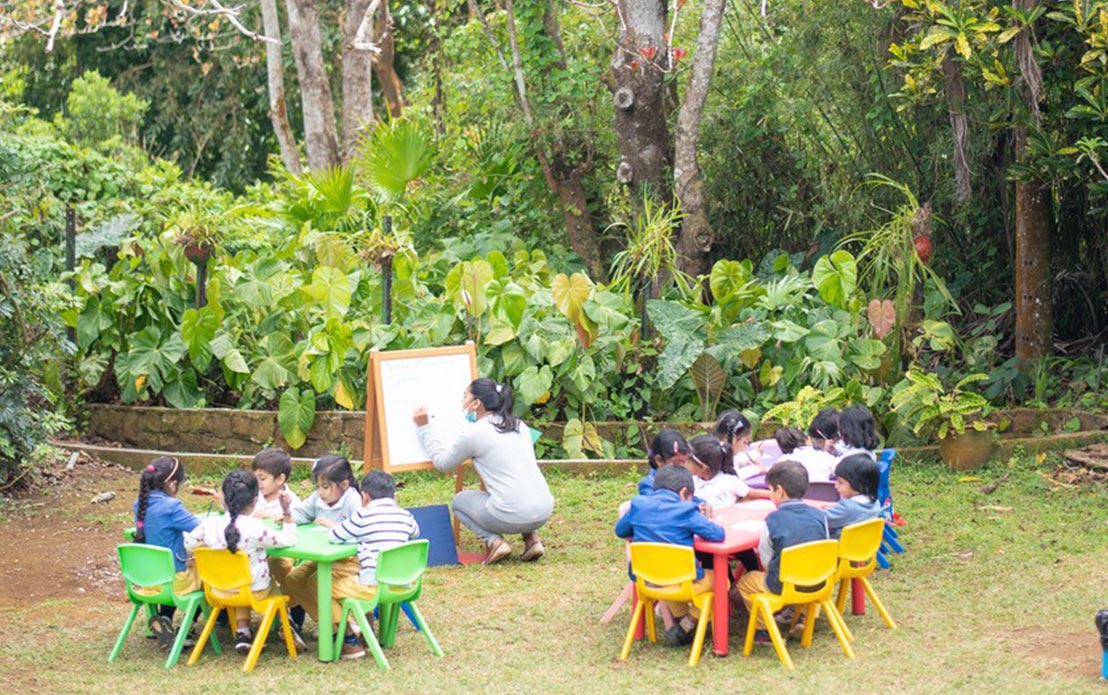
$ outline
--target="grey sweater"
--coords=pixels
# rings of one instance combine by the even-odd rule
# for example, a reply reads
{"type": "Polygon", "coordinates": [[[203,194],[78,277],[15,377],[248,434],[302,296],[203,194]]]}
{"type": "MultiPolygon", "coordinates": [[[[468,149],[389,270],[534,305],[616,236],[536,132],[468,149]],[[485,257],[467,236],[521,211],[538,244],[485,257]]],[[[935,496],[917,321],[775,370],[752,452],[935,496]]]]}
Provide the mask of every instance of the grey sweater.
{"type": "Polygon", "coordinates": [[[471,459],[490,496],[487,509],[492,516],[505,522],[529,523],[548,520],[552,513],[555,501],[538,466],[529,429],[521,422],[516,430],[502,433],[494,427],[494,416],[488,416],[465,428],[454,442],[443,442],[433,423],[418,428],[417,433],[434,466],[441,471],[451,471],[467,459],[471,459]]]}

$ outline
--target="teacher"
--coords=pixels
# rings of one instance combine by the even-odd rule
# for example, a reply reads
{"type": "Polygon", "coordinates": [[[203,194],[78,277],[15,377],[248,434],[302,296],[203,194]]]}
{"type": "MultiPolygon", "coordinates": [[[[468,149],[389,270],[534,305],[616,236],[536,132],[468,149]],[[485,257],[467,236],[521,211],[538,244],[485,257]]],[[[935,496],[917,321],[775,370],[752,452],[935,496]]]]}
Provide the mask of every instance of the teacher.
{"type": "Polygon", "coordinates": [[[454,441],[443,441],[442,434],[430,420],[426,407],[416,408],[413,418],[419,438],[436,469],[446,472],[454,469],[467,459],[471,459],[486,491],[468,490],[455,494],[452,506],[455,516],[485,543],[488,551],[484,564],[494,564],[507,557],[512,551],[503,534],[522,534],[525,549],[519,558],[523,561],[535,561],[546,552],[537,532],[551,517],[555,501],[538,466],[530,429],[512,413],[512,397],[510,387],[482,377],[472,382],[463,393],[462,409],[470,423],[454,441]]]}

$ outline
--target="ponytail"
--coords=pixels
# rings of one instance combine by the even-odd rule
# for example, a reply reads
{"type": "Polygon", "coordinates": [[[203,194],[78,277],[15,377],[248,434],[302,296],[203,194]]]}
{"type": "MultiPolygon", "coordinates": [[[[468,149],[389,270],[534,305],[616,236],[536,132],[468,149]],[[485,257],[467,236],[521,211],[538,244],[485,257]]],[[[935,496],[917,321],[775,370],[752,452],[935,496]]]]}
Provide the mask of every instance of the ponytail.
{"type": "Polygon", "coordinates": [[[736,475],[736,471],[734,467],[734,453],[730,442],[724,442],[720,441],[720,450],[723,458],[723,462],[721,466],[721,471],[726,474],[732,475],[736,475]]]}
{"type": "Polygon", "coordinates": [[[174,482],[181,483],[184,479],[184,468],[176,457],[161,456],[153,459],[142,472],[140,478],[140,485],[135,514],[135,529],[134,540],[138,543],[146,543],[145,522],[149,496],[152,491],[165,491],[167,483],[174,482]]]}
{"type": "Polygon", "coordinates": [[[710,469],[715,474],[722,473],[734,475],[733,454],[730,444],[719,441],[714,435],[701,435],[694,438],[690,443],[692,457],[710,469]]]}
{"type": "Polygon", "coordinates": [[[518,430],[521,420],[513,414],[513,400],[510,387],[487,378],[481,378],[472,382],[468,388],[473,397],[479,401],[485,409],[492,412],[496,417],[493,422],[494,427],[501,433],[513,432],[518,430]]]}
{"type": "Polygon", "coordinates": [[[311,476],[314,483],[318,484],[320,480],[325,479],[340,487],[343,481],[348,482],[348,487],[356,492],[360,492],[360,487],[349,460],[344,456],[332,454],[319,458],[313,465],[311,476]]]}
{"type": "Polygon", "coordinates": [[[229,522],[224,532],[227,548],[232,553],[237,553],[241,535],[235,524],[237,517],[252,504],[256,501],[258,494],[258,485],[256,477],[251,473],[243,469],[237,469],[228,474],[222,485],[225,505],[229,514],[229,522]]]}

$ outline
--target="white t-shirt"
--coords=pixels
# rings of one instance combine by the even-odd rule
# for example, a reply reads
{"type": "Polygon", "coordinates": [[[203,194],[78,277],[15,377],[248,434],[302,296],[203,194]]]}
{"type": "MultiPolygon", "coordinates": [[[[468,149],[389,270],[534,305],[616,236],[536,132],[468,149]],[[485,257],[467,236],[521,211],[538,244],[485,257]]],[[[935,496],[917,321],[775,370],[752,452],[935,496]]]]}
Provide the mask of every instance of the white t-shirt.
{"type": "Polygon", "coordinates": [[[694,475],[695,496],[715,508],[731,505],[746,497],[750,492],[750,488],[737,476],[723,473],[719,473],[709,480],[704,480],[694,475]]]}
{"type": "Polygon", "coordinates": [[[780,461],[791,460],[800,463],[808,472],[810,481],[829,481],[833,475],[838,459],[826,452],[808,446],[798,447],[792,452],[781,457],[780,461]]]}
{"type": "MultiPolygon", "coordinates": [[[[292,523],[282,523],[277,531],[258,518],[239,515],[235,520],[235,526],[239,532],[238,549],[248,555],[252,580],[251,591],[263,590],[270,586],[271,578],[265,549],[269,547],[287,547],[297,544],[297,526],[292,523]]],[[[229,517],[224,515],[206,517],[194,530],[184,535],[185,549],[191,551],[199,547],[218,549],[227,549],[225,534],[229,517]]]]}
{"type": "MultiPolygon", "coordinates": [[[[275,497],[272,501],[267,501],[260,490],[257,499],[253,516],[263,518],[274,518],[279,519],[283,517],[283,513],[279,495],[275,497]]],[[[300,503],[299,497],[290,489],[285,485],[282,490],[290,495],[290,508],[300,503]]]]}

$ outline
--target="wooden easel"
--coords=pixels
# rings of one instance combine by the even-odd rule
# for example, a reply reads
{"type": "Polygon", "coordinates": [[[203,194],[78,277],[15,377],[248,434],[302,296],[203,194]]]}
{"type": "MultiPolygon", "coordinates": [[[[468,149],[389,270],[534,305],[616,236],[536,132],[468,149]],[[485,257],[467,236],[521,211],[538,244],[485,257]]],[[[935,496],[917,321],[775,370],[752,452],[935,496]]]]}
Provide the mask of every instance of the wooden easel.
{"type": "MultiPolygon", "coordinates": [[[[376,350],[371,350],[367,374],[366,422],[365,429],[363,473],[372,470],[383,470],[387,472],[434,469],[433,463],[428,459],[396,461],[396,456],[390,454],[390,433],[385,410],[388,385],[382,377],[382,363],[396,361],[410,361],[446,358],[459,365],[464,363],[467,368],[464,374],[458,373],[459,378],[464,377],[466,385],[477,378],[476,355],[475,344],[469,340],[465,345],[383,352],[376,350]]],[[[463,490],[466,461],[459,465],[455,473],[455,494],[463,490]]],[[[453,531],[456,546],[459,542],[460,530],[458,519],[453,517],[453,531]]],[[[443,398],[455,398],[460,402],[463,392],[459,389],[455,394],[438,394],[443,398]]],[[[427,384],[429,393],[433,393],[434,384],[427,384]]],[[[406,417],[410,423],[411,413],[401,413],[406,417]]]]}

